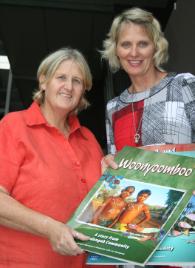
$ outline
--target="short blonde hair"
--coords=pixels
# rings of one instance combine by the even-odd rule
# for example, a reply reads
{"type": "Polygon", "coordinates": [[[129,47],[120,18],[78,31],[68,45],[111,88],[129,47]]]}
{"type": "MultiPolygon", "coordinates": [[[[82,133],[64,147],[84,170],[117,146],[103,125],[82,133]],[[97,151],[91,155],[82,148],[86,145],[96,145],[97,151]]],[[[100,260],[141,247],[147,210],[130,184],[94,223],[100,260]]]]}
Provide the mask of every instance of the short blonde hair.
{"type": "MultiPolygon", "coordinates": [[[[37,79],[39,82],[39,88],[35,90],[34,94],[33,95],[33,100],[34,100],[39,104],[43,104],[44,102],[45,94],[41,87],[40,77],[44,75],[45,79],[44,82],[48,82],[54,75],[60,64],[64,61],[68,60],[72,60],[77,64],[81,71],[83,76],[85,90],[89,91],[91,89],[92,85],[92,77],[90,69],[88,64],[81,52],[80,53],[77,49],[67,48],[62,48],[50,54],[44,59],[43,60],[39,66],[37,73],[37,79]]],[[[79,103],[77,108],[75,109],[74,113],[77,113],[82,110],[87,108],[89,105],[89,103],[83,95],[79,103]]]]}
{"type": "Polygon", "coordinates": [[[114,19],[109,32],[106,38],[103,43],[103,48],[104,48],[101,52],[103,58],[107,60],[109,64],[112,71],[114,72],[120,69],[120,63],[118,58],[116,54],[116,48],[121,27],[122,24],[127,23],[132,23],[144,26],[149,36],[154,43],[156,51],[154,55],[154,64],[158,69],[162,69],[162,64],[166,63],[168,59],[168,42],[165,38],[161,28],[160,24],[156,18],[149,12],[145,10],[138,8],[132,8],[125,11],[116,17],[114,19]]]}

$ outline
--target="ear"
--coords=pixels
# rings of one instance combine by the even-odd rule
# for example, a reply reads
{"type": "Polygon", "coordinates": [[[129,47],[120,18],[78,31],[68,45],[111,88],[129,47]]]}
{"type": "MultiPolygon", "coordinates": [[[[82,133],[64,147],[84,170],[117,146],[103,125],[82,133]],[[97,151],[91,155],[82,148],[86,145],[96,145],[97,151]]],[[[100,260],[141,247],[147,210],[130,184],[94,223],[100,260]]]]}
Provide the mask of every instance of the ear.
{"type": "Polygon", "coordinates": [[[39,84],[42,91],[45,91],[46,89],[46,82],[45,75],[41,75],[39,78],[39,84]]]}

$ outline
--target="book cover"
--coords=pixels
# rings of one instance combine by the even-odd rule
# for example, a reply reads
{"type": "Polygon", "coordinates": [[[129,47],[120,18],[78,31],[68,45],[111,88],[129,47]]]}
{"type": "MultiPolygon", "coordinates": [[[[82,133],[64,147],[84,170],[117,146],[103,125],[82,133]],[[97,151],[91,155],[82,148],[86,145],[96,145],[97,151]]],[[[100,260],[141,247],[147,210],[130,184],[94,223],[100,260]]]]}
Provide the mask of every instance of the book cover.
{"type": "Polygon", "coordinates": [[[174,224],[188,202],[190,198],[194,183],[194,159],[178,155],[171,155],[144,150],[127,146],[122,151],[118,153],[115,160],[119,165],[119,169],[115,170],[111,169],[107,170],[95,185],[80,205],[71,219],[68,224],[73,228],[89,236],[91,240],[85,241],[77,241],[80,246],[87,251],[116,259],[126,262],[130,262],[144,266],[152,254],[162,241],[167,233],[174,224]]]}
{"type": "MultiPolygon", "coordinates": [[[[161,244],[156,250],[152,256],[147,264],[154,265],[175,265],[186,266],[195,264],[195,222],[188,219],[189,217],[193,219],[195,218],[195,193],[193,190],[192,195],[190,200],[185,207],[182,213],[179,217],[176,223],[161,244]],[[181,224],[186,225],[187,228],[182,227],[181,224]],[[190,225],[184,224],[189,222],[190,220],[190,225]]],[[[171,145],[171,147],[158,145],[153,147],[157,152],[167,152],[173,154],[177,154],[191,157],[195,157],[195,151],[191,151],[194,149],[194,144],[191,145],[187,144],[187,146],[183,145],[178,147],[177,145],[171,145]],[[179,151],[182,149],[190,151],[179,151]]],[[[128,262],[122,262],[118,260],[93,253],[88,253],[87,264],[91,265],[94,264],[111,264],[124,265],[128,262]]]]}

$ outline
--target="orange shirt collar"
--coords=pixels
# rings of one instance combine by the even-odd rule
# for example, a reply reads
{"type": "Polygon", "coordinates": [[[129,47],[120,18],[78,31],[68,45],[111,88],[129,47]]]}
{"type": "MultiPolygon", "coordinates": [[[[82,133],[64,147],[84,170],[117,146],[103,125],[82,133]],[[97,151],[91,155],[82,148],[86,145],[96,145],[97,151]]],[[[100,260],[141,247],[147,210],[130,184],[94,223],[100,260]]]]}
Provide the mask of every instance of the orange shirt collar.
{"type": "MultiPolygon", "coordinates": [[[[49,126],[45,118],[41,112],[40,107],[35,101],[31,104],[31,105],[26,111],[25,115],[25,119],[28,126],[45,125],[49,126]]],[[[77,116],[75,115],[71,115],[70,117],[69,115],[69,119],[70,133],[72,133],[78,130],[85,139],[87,138],[84,133],[83,127],[81,126],[77,116]]]]}

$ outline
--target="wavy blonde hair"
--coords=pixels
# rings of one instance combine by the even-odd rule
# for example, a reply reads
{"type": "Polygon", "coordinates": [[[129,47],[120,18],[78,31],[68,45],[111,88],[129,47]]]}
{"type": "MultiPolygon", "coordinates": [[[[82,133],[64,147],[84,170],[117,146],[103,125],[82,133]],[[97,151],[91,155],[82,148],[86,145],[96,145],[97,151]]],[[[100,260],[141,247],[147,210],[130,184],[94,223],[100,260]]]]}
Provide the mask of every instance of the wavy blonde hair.
{"type": "Polygon", "coordinates": [[[109,65],[112,71],[114,72],[120,69],[120,63],[118,58],[116,54],[116,48],[121,27],[122,24],[127,23],[132,23],[144,26],[149,36],[154,43],[155,47],[154,64],[158,69],[162,69],[162,65],[167,62],[168,58],[168,42],[164,36],[163,32],[162,32],[160,24],[156,18],[149,12],[145,10],[138,8],[132,8],[125,11],[116,17],[115,17],[113,21],[109,32],[107,36],[103,43],[103,48],[105,48],[101,51],[102,58],[108,60],[109,65]]]}
{"type": "MultiPolygon", "coordinates": [[[[45,99],[45,94],[41,87],[41,84],[40,77],[44,76],[45,79],[44,82],[47,82],[51,80],[59,66],[62,62],[68,60],[72,60],[77,64],[81,71],[83,76],[85,90],[89,91],[92,87],[92,77],[90,69],[88,64],[83,55],[78,50],[70,48],[62,48],[48,55],[40,64],[37,73],[37,79],[39,82],[39,87],[35,91],[33,94],[33,100],[34,100],[39,104],[43,104],[45,99]]],[[[73,112],[73,113],[77,113],[82,110],[87,108],[89,106],[89,102],[87,100],[84,95],[83,95],[77,107],[73,112]]]]}

